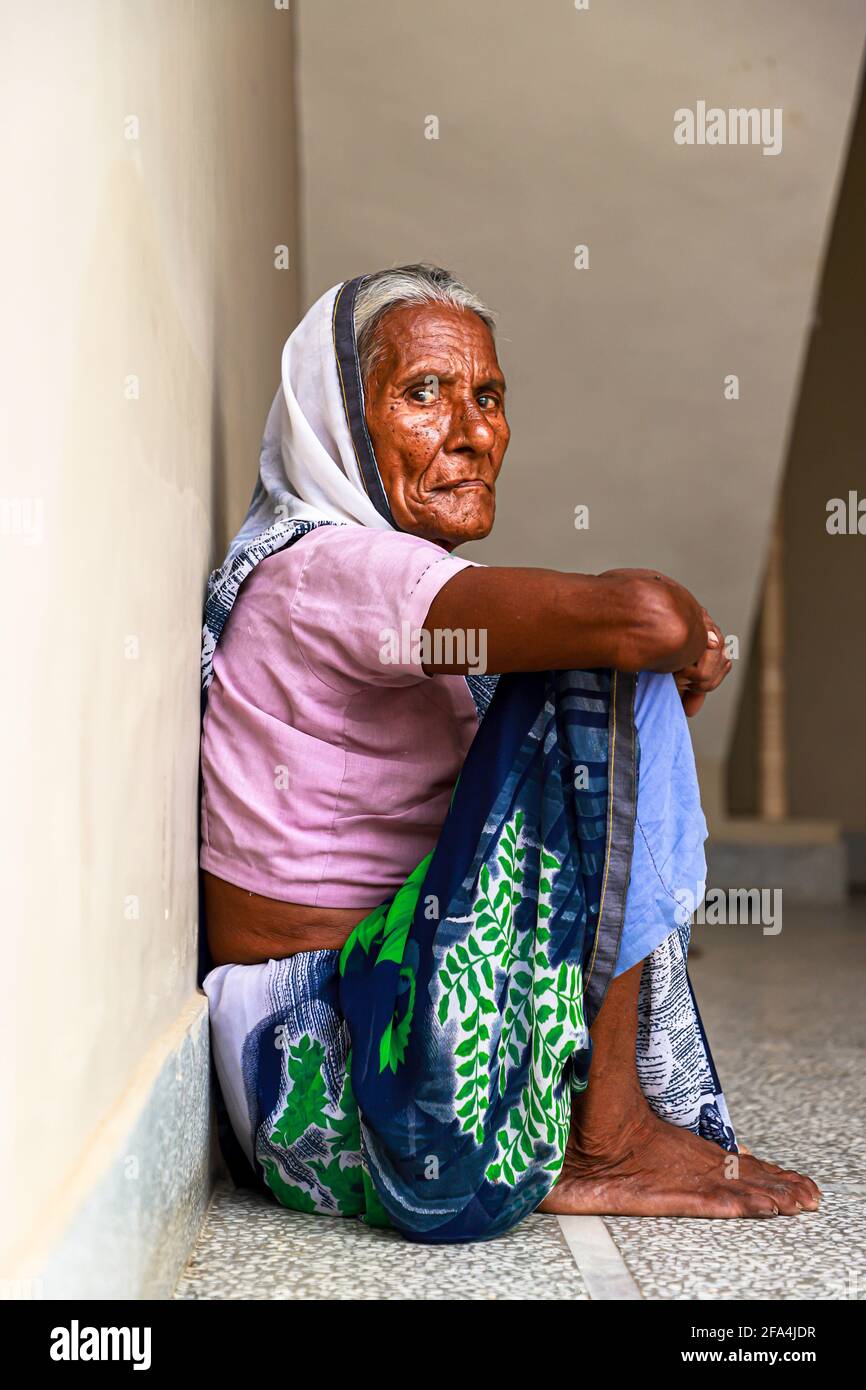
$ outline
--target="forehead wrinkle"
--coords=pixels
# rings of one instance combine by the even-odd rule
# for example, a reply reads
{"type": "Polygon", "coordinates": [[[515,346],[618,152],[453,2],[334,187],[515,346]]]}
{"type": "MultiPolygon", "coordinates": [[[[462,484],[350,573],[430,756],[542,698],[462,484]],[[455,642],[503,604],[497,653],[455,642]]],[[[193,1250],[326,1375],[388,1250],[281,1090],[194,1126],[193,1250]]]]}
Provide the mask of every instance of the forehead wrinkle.
{"type": "Polygon", "coordinates": [[[431,374],[442,382],[455,381],[464,375],[487,382],[503,379],[496,355],[474,350],[472,345],[427,350],[414,344],[406,344],[407,351],[405,357],[401,351],[403,344],[394,344],[383,364],[389,380],[406,380],[431,374]]]}
{"type": "Polygon", "coordinates": [[[385,316],[381,326],[382,357],[372,376],[379,381],[379,389],[393,386],[396,381],[406,382],[415,377],[434,376],[443,382],[464,375],[487,382],[503,378],[492,336],[480,319],[476,323],[462,314],[433,312],[417,318],[410,331],[400,331],[401,318],[407,313],[411,314],[414,306],[400,306],[385,316]]]}

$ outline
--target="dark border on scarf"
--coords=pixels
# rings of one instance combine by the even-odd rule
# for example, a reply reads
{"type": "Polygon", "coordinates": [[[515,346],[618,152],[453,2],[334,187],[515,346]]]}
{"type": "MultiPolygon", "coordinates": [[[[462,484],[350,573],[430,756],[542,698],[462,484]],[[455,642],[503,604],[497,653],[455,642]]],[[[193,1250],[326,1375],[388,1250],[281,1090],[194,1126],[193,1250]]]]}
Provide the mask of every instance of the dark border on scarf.
{"type": "Polygon", "coordinates": [[[363,390],[354,324],[354,306],[358,291],[366,278],[362,276],[344,283],[338,291],[335,299],[332,323],[334,349],[348,427],[366,493],[380,515],[396,530],[400,530],[392,514],[378,468],[364,413],[363,390]]]}

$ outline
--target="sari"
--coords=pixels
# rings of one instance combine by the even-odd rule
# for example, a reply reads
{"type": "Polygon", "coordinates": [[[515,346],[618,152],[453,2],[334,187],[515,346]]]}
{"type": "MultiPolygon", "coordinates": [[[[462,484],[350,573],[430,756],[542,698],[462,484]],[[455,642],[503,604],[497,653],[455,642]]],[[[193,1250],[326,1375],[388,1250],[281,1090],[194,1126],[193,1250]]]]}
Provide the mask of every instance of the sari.
{"type": "MultiPolygon", "coordinates": [[[[202,982],[209,999],[224,1152],[235,1180],[250,1183],[295,1211],[361,1218],[423,1243],[472,1241],[506,1234],[543,1201],[560,1173],[569,1136],[572,1096],[591,1084],[591,1031],[620,955],[634,841],[640,753],[634,714],[636,676],[607,670],[562,671],[467,678],[480,720],[436,844],[393,895],[360,921],[341,951],[311,951],[258,965],[209,968],[202,982]]],[[[636,1060],[642,1089],[655,1113],[733,1151],[736,1141],[688,975],[689,922],[671,908],[643,970],[636,1060]]],[[[243,581],[257,563],[323,524],[389,524],[387,507],[364,483],[372,452],[336,450],[343,482],[355,463],[369,516],[320,515],[304,497],[292,450],[298,434],[291,415],[302,394],[285,374],[291,339],[284,354],[284,382],[269,418],[260,476],[246,523],[208,587],[202,653],[203,710],[216,647],[243,581]],[[277,496],[279,518],[262,529],[277,496]]],[[[360,387],[350,321],[352,282],[323,296],[333,329],[330,348],[347,430],[358,444],[360,387]]],[[[328,362],[319,313],[315,329],[319,364],[328,362]]],[[[330,416],[328,441],[337,435],[340,420],[330,416]]]]}

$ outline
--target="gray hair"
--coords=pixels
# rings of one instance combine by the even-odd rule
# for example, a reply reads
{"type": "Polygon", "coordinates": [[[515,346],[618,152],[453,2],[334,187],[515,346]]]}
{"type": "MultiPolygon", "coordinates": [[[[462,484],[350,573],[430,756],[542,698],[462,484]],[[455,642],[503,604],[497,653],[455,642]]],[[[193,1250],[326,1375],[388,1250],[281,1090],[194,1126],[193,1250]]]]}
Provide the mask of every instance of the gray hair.
{"type": "Polygon", "coordinates": [[[380,271],[366,277],[357,294],[354,307],[354,326],[362,380],[364,387],[384,355],[385,345],[378,330],[384,317],[391,309],[404,304],[440,304],[475,313],[493,334],[495,327],[495,316],[483,301],[448,271],[429,263],[417,263],[380,271]]]}

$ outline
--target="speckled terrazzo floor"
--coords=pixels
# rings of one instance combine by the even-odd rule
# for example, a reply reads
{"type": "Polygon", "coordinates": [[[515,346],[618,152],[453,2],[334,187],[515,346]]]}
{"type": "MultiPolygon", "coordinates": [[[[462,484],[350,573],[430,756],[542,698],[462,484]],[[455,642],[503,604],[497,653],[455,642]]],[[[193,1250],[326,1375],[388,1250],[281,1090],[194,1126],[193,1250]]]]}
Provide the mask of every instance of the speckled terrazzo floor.
{"type": "Polygon", "coordinates": [[[588,1293],[554,1217],[532,1216],[514,1234],[498,1242],[448,1247],[414,1246],[395,1234],[369,1229],[359,1222],[316,1218],[284,1211],[255,1196],[218,1188],[200,1239],[175,1296],[182,1299],[440,1299],[587,1299],[588,1293]]]}
{"type": "Polygon", "coordinates": [[[654,1299],[866,1299],[866,1154],[863,981],[866,970],[866,900],[821,913],[787,907],[779,936],[764,936],[759,927],[698,927],[692,976],[734,1122],[742,1139],[758,1154],[810,1173],[826,1194],[819,1213],[765,1222],[711,1222],[673,1219],[575,1218],[567,1229],[554,1217],[534,1216],[503,1240],[471,1246],[434,1248],[415,1246],[355,1222],[317,1219],[285,1211],[223,1185],[217,1189],[198,1242],[174,1297],[181,1299],[281,1299],[564,1300],[619,1297],[654,1299]]]}

